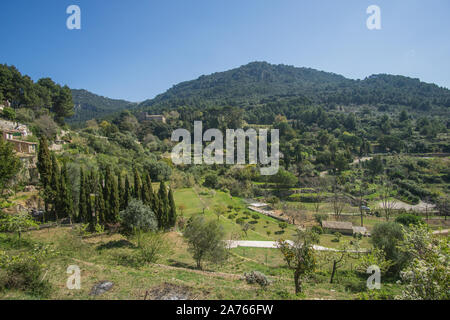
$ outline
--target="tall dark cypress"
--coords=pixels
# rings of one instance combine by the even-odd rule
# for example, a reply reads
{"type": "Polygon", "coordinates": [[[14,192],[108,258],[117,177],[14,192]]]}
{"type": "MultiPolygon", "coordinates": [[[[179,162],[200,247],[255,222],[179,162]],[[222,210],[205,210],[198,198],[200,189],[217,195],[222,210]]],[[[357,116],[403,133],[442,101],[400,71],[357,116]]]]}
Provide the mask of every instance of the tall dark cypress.
{"type": "Polygon", "coordinates": [[[125,181],[125,185],[123,201],[123,207],[124,209],[128,206],[129,200],[130,202],[132,192],[131,187],[129,181],[128,175],[126,175],[125,181]]]}
{"type": "Polygon", "coordinates": [[[38,152],[38,158],[37,167],[39,172],[40,178],[40,183],[42,187],[45,207],[45,212],[48,212],[49,206],[52,201],[52,191],[49,187],[50,182],[52,174],[51,169],[52,171],[52,166],[50,154],[48,147],[47,139],[43,135],[40,140],[38,152]]]}
{"type": "Polygon", "coordinates": [[[107,222],[111,223],[113,219],[112,217],[113,213],[112,203],[110,198],[113,192],[113,179],[110,167],[107,167],[105,176],[104,181],[103,195],[105,206],[105,218],[107,222]]]}
{"type": "Polygon", "coordinates": [[[77,221],[85,223],[88,222],[88,200],[86,197],[87,180],[85,177],[83,168],[80,168],[80,180],[79,201],[79,212],[77,221]]]}
{"type": "Polygon", "coordinates": [[[53,216],[57,218],[58,214],[57,209],[58,211],[58,203],[60,195],[60,171],[56,157],[54,153],[52,153],[51,160],[51,170],[52,174],[51,175],[50,184],[46,187],[47,189],[46,193],[51,196],[50,197],[49,202],[51,203],[53,216]]]}
{"type": "Polygon", "coordinates": [[[42,185],[44,188],[50,183],[52,166],[50,153],[47,140],[43,135],[40,140],[38,154],[38,161],[37,166],[40,176],[40,181],[42,185]]]}
{"type": "Polygon", "coordinates": [[[149,173],[145,173],[143,178],[142,181],[142,192],[141,190],[142,195],[141,198],[144,204],[153,207],[154,196],[153,191],[152,184],[149,173]]]}
{"type": "Polygon", "coordinates": [[[134,169],[134,198],[139,199],[141,199],[141,195],[142,183],[139,173],[135,167],[134,169]]]}
{"type": "Polygon", "coordinates": [[[169,227],[172,228],[175,226],[176,222],[177,215],[176,211],[176,207],[173,195],[172,188],[170,188],[169,191],[168,195],[169,205],[169,227]]]}
{"type": "Polygon", "coordinates": [[[95,197],[96,202],[95,211],[98,218],[98,222],[103,225],[104,225],[106,221],[105,214],[105,203],[103,195],[103,189],[101,184],[100,181],[96,181],[96,199],[95,197]]]}
{"type": "Polygon", "coordinates": [[[159,227],[163,229],[168,229],[169,227],[168,223],[169,219],[168,216],[169,202],[167,193],[167,189],[163,180],[160,183],[160,187],[158,193],[158,198],[159,202],[158,206],[157,211],[158,212],[157,217],[159,217],[159,227]]]}
{"type": "Polygon", "coordinates": [[[124,188],[122,178],[122,176],[119,172],[118,179],[118,185],[119,203],[119,209],[122,210],[124,209],[124,188]]]}
{"type": "Polygon", "coordinates": [[[117,182],[115,178],[116,177],[112,177],[112,184],[111,193],[109,198],[110,204],[110,211],[109,215],[111,224],[112,223],[117,223],[117,222],[119,218],[120,206],[120,202],[118,186],[117,182]]]}
{"type": "Polygon", "coordinates": [[[64,217],[69,217],[71,220],[73,217],[73,206],[72,195],[70,185],[70,181],[69,181],[67,168],[65,163],[64,162],[60,177],[60,192],[59,190],[60,198],[59,200],[60,204],[60,214],[64,217]]]}

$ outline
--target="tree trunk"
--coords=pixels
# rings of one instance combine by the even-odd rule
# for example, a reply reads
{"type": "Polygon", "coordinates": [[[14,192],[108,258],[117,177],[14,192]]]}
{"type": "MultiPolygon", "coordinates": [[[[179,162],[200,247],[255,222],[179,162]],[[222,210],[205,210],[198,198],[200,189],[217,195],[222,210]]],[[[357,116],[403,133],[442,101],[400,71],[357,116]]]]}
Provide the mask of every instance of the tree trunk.
{"type": "Polygon", "coordinates": [[[295,290],[295,294],[297,295],[297,294],[302,292],[301,282],[299,273],[297,271],[295,272],[294,273],[295,290]]]}
{"type": "Polygon", "coordinates": [[[334,283],[333,282],[334,277],[336,272],[336,267],[337,263],[335,259],[333,262],[333,267],[331,276],[330,280],[330,284],[334,283]]]}

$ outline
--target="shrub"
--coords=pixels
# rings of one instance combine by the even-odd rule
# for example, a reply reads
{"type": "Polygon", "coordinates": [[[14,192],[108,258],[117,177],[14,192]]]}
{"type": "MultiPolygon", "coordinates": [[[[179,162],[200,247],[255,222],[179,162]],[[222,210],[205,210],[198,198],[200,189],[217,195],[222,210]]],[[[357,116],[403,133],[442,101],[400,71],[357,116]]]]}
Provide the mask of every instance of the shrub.
{"type": "Polygon", "coordinates": [[[399,242],[403,239],[403,232],[402,227],[399,223],[393,222],[383,222],[375,225],[371,233],[371,241],[374,246],[375,247],[384,251],[386,259],[394,262],[397,270],[401,265],[404,261],[404,257],[398,250],[397,246],[399,242]]]}
{"type": "Polygon", "coordinates": [[[418,216],[411,214],[410,214],[404,213],[406,214],[402,214],[397,217],[396,216],[395,222],[399,223],[406,226],[413,225],[418,225],[423,223],[422,218],[418,216]]]}
{"type": "Polygon", "coordinates": [[[254,213],[253,215],[252,213],[252,218],[256,220],[260,219],[260,216],[258,214],[254,213]]]}
{"type": "Polygon", "coordinates": [[[320,214],[316,213],[318,214],[314,214],[314,217],[317,222],[321,225],[322,225],[322,221],[327,219],[328,217],[328,215],[324,214],[320,214]]]}
{"type": "Polygon", "coordinates": [[[288,224],[286,222],[283,222],[279,223],[279,225],[280,229],[284,229],[283,230],[288,227],[288,224]]]}
{"type": "Polygon", "coordinates": [[[204,184],[202,184],[206,187],[214,189],[217,188],[218,182],[218,177],[216,174],[212,173],[209,173],[205,178],[204,184]]]}
{"type": "Polygon", "coordinates": [[[313,226],[312,229],[312,231],[320,235],[323,234],[323,230],[321,226],[313,226]]]}
{"type": "Polygon", "coordinates": [[[265,289],[270,283],[270,280],[262,273],[257,271],[253,271],[249,273],[244,273],[244,275],[245,279],[248,284],[254,284],[256,283],[261,286],[261,288],[265,289]]]}
{"type": "Polygon", "coordinates": [[[338,232],[335,232],[334,234],[335,238],[330,241],[336,242],[340,242],[340,240],[342,236],[342,234],[338,232]]]}
{"type": "Polygon", "coordinates": [[[9,256],[4,252],[0,252],[0,289],[13,289],[20,290],[37,297],[47,298],[51,294],[52,288],[50,283],[44,277],[44,270],[45,266],[42,262],[44,257],[47,253],[47,248],[35,248],[32,253],[24,252],[14,256],[9,256]]]}

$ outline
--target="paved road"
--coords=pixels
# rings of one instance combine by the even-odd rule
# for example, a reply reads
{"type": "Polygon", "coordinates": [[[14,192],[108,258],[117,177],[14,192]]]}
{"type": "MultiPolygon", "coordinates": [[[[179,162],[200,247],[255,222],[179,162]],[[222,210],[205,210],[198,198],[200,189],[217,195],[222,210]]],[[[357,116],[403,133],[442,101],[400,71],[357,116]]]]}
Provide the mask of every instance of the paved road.
{"type": "MultiPolygon", "coordinates": [[[[277,242],[273,241],[261,241],[233,240],[227,240],[227,243],[230,248],[243,247],[265,248],[277,248],[277,242]]],[[[329,248],[317,245],[314,245],[314,249],[318,251],[329,251],[338,252],[339,250],[333,248],[329,248]]],[[[287,241],[288,243],[292,245],[293,243],[292,241],[288,240],[287,241]]],[[[361,253],[366,252],[365,250],[360,250],[359,252],[361,253]]],[[[350,252],[354,252],[353,250],[350,252]]]]}

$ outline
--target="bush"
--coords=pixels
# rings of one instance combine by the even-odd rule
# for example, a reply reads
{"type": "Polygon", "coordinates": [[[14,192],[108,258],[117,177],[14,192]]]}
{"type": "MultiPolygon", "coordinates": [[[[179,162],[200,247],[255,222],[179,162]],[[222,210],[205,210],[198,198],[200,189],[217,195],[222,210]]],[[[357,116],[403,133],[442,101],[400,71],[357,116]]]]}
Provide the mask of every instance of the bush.
{"type": "Polygon", "coordinates": [[[330,241],[335,242],[340,242],[340,240],[342,236],[342,234],[338,232],[335,232],[334,234],[335,238],[330,241]]]}
{"type": "Polygon", "coordinates": [[[203,184],[206,187],[214,189],[217,188],[218,182],[218,176],[212,172],[205,177],[205,180],[203,184]]]}
{"type": "Polygon", "coordinates": [[[384,251],[386,259],[393,261],[396,266],[396,271],[401,266],[404,261],[404,257],[399,253],[397,246],[400,241],[403,240],[403,232],[402,227],[399,223],[393,222],[383,222],[375,225],[371,233],[371,242],[375,247],[384,251]]]}
{"type": "Polygon", "coordinates": [[[260,216],[258,214],[254,213],[253,215],[252,213],[252,217],[255,221],[256,220],[260,219],[260,216]]]}
{"type": "Polygon", "coordinates": [[[270,280],[262,273],[257,271],[253,271],[249,273],[244,273],[244,275],[245,279],[248,284],[254,284],[256,283],[260,285],[263,289],[267,287],[270,283],[270,280]]]}
{"type": "Polygon", "coordinates": [[[155,214],[149,206],[145,205],[140,200],[132,199],[129,203],[127,208],[120,212],[120,216],[121,222],[122,232],[127,235],[133,234],[137,231],[156,231],[158,228],[158,224],[157,219],[155,214]]]}
{"type": "Polygon", "coordinates": [[[320,235],[323,234],[323,230],[321,226],[313,226],[312,229],[312,231],[320,235]]]}
{"type": "Polygon", "coordinates": [[[9,256],[4,252],[0,252],[0,289],[13,289],[20,290],[37,297],[47,298],[51,293],[52,289],[51,285],[44,277],[44,266],[42,260],[46,250],[41,250],[36,248],[32,253],[27,252],[23,252],[15,256],[9,256]]]}
{"type": "Polygon", "coordinates": [[[161,257],[165,253],[169,251],[169,247],[163,235],[159,233],[155,233],[151,232],[153,233],[148,233],[143,235],[139,242],[141,244],[138,248],[138,256],[139,260],[142,264],[149,263],[156,263],[161,257]]]}
{"type": "Polygon", "coordinates": [[[321,225],[322,225],[322,221],[327,219],[328,217],[328,215],[326,214],[320,214],[316,213],[318,214],[314,214],[314,217],[317,222],[321,225]]]}
{"type": "Polygon", "coordinates": [[[395,222],[402,224],[406,226],[413,225],[418,225],[423,223],[422,218],[418,216],[411,214],[410,214],[404,213],[406,214],[402,214],[397,217],[396,216],[395,222]]]}

